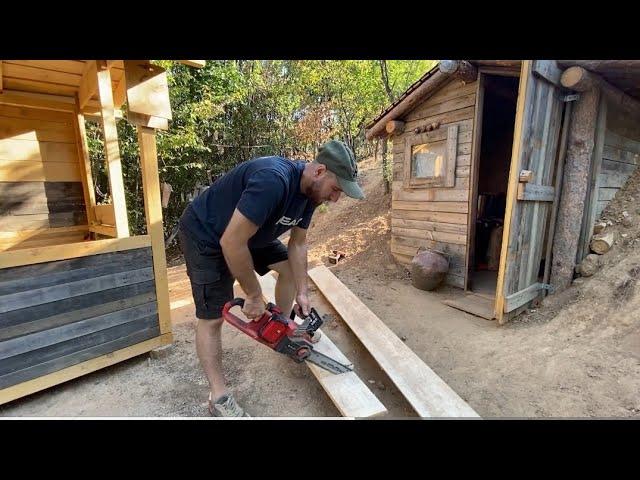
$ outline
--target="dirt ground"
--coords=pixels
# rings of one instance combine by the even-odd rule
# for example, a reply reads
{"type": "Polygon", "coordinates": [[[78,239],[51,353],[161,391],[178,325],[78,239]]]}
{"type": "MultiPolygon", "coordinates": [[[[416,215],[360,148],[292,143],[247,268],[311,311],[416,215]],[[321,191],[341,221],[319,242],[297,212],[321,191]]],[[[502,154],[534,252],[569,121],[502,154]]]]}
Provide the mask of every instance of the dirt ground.
{"type": "MultiPolygon", "coordinates": [[[[412,288],[407,270],[395,263],[389,252],[390,195],[385,195],[379,165],[370,160],[360,166],[367,200],[361,203],[347,198],[316,213],[309,232],[310,263],[327,263],[326,254],[333,248],[344,250],[348,258],[330,269],[421,358],[484,418],[523,417],[639,417],[640,411],[640,295],[635,282],[640,276],[640,210],[636,207],[640,192],[639,174],[630,183],[626,193],[602,214],[622,236],[613,251],[603,256],[605,266],[591,278],[577,280],[569,290],[546,299],[543,306],[502,327],[493,322],[444,306],[441,301],[459,294],[459,290],[444,287],[436,292],[425,292],[412,288]],[[632,222],[623,227],[621,211],[627,211],[632,222]]],[[[173,311],[175,344],[165,358],[153,359],[144,355],[0,407],[1,416],[57,416],[196,417],[206,415],[207,384],[195,356],[193,307],[189,305],[173,311]]],[[[231,391],[253,416],[278,417],[331,417],[340,415],[308,368],[264,348],[230,327],[223,328],[224,366],[231,391]]],[[[322,329],[353,362],[357,373],[370,387],[390,412],[381,418],[415,417],[411,408],[329,304],[312,287],[312,301],[320,313],[327,315],[328,324],[322,329]]]]}

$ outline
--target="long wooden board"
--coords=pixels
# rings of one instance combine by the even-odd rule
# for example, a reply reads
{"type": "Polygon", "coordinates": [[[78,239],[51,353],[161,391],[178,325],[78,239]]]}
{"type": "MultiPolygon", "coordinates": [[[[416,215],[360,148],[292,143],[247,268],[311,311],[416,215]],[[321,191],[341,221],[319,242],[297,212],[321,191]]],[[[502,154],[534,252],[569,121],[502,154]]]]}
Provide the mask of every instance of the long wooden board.
{"type": "MultiPolygon", "coordinates": [[[[333,374],[311,363],[306,362],[311,371],[343,416],[360,418],[376,416],[388,412],[385,407],[358,376],[354,371],[340,374],[333,374]]],[[[318,351],[346,364],[352,364],[334,344],[326,334],[322,333],[321,339],[314,347],[318,351]]],[[[274,301],[276,280],[270,273],[259,278],[263,293],[268,301],[274,301]]]]}
{"type": "Polygon", "coordinates": [[[421,417],[480,417],[477,413],[461,398],[403,342],[341,282],[323,265],[309,271],[309,276],[355,334],[421,417]]]}

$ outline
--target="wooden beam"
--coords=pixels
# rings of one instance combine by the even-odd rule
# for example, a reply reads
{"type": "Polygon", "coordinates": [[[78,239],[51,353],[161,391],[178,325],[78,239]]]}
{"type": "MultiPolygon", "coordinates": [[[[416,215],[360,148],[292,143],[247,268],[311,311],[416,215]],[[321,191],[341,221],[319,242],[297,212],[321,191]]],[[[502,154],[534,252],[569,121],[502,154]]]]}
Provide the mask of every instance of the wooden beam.
{"type": "MultiPolygon", "coordinates": [[[[101,119],[101,108],[96,108],[84,106],[83,113],[86,118],[91,120],[98,121],[101,119]]],[[[125,117],[123,111],[119,109],[114,109],[114,117],[117,119],[124,119],[125,117]]]]}
{"type": "Polygon", "coordinates": [[[106,205],[95,205],[94,209],[96,220],[99,224],[115,226],[115,215],[113,205],[108,204],[106,205]]]}
{"type": "Polygon", "coordinates": [[[110,237],[117,238],[117,235],[115,227],[111,226],[95,224],[89,226],[89,231],[102,235],[110,237]]]}
{"type": "Polygon", "coordinates": [[[25,382],[0,390],[0,405],[50,387],[73,379],[142,354],[164,345],[172,343],[172,335],[169,333],[101,356],[25,382]]]}
{"type": "Polygon", "coordinates": [[[97,78],[97,60],[90,60],[86,62],[85,69],[79,85],[78,94],[80,105],[80,109],[81,111],[98,89],[97,78]]]}
{"type": "Polygon", "coordinates": [[[505,297],[504,312],[507,313],[517,309],[517,308],[526,304],[530,301],[534,299],[539,295],[539,291],[542,289],[542,285],[540,283],[536,283],[524,289],[515,293],[505,297]]]}
{"type": "Polygon", "coordinates": [[[76,147],[78,151],[78,157],[84,195],[85,205],[88,223],[91,224],[96,220],[94,210],[96,202],[95,197],[95,192],[91,168],[89,149],[86,136],[86,131],[84,118],[79,109],[79,100],[76,96],[74,132],[76,137],[76,147]]]}
{"type": "Polygon", "coordinates": [[[582,67],[578,66],[573,66],[564,71],[561,78],[561,82],[564,87],[580,92],[585,92],[595,88],[599,88],[610,104],[622,110],[626,113],[633,116],[636,120],[640,120],[640,101],[636,100],[610,84],[597,74],[588,71],[582,67]]]}
{"type": "Polygon", "coordinates": [[[592,71],[607,70],[628,71],[626,70],[640,71],[640,60],[557,60],[558,65],[563,68],[568,68],[574,66],[579,66],[592,71]]]}
{"type": "Polygon", "coordinates": [[[114,106],[119,109],[124,103],[126,99],[126,80],[124,72],[123,75],[114,91],[114,106]]]}
{"type": "MultiPolygon", "coordinates": [[[[572,102],[568,102],[564,114],[560,144],[560,149],[555,179],[554,184],[555,188],[554,197],[549,224],[549,231],[547,235],[545,255],[545,264],[543,278],[543,283],[548,285],[550,276],[552,261],[552,250],[555,236],[557,215],[559,206],[566,154],[568,139],[569,123],[572,112],[572,102]]],[[[546,289],[543,294],[545,296],[549,293],[546,289]]]]}
{"type": "Polygon", "coordinates": [[[477,413],[461,398],[374,314],[343,284],[323,265],[309,271],[309,276],[355,334],[421,417],[479,417],[477,413]]]}
{"type": "Polygon", "coordinates": [[[439,67],[440,71],[448,75],[454,75],[467,83],[477,80],[478,74],[477,68],[467,61],[463,60],[441,60],[439,63],[439,67]]]}
{"type": "Polygon", "coordinates": [[[97,82],[102,114],[102,124],[105,143],[105,155],[107,164],[111,198],[115,214],[115,225],[118,238],[129,237],[129,230],[123,180],[122,171],[112,93],[110,72],[103,60],[99,62],[97,74],[97,82]]]}
{"type": "MultiPolygon", "coordinates": [[[[467,239],[475,239],[478,195],[479,181],[479,171],[480,149],[482,136],[484,103],[485,81],[485,75],[480,73],[476,87],[476,105],[473,122],[472,150],[470,160],[471,164],[470,175],[471,179],[467,197],[469,217],[467,224],[467,239]]],[[[469,241],[466,246],[465,259],[464,291],[469,289],[471,266],[475,264],[475,241],[469,241]]]]}
{"type": "Polygon", "coordinates": [[[163,226],[162,211],[156,146],[155,131],[146,127],[138,127],[138,140],[140,152],[140,163],[142,175],[143,193],[147,231],[151,237],[155,278],[155,283],[158,306],[158,312],[160,324],[160,332],[165,333],[171,331],[170,303],[169,296],[163,226]]]}
{"type": "MultiPolygon", "coordinates": [[[[310,362],[305,362],[322,387],[343,416],[347,417],[362,418],[373,417],[388,412],[384,406],[357,375],[354,371],[341,374],[334,374],[310,362]]],[[[314,347],[318,351],[327,355],[345,364],[352,364],[335,345],[325,333],[320,330],[322,336],[320,340],[314,347]]],[[[276,280],[270,273],[258,278],[266,301],[275,302],[275,292],[276,280]]]]}
{"type": "Polygon", "coordinates": [[[179,60],[180,63],[193,67],[199,68],[203,68],[205,66],[206,62],[205,60],[179,60]]]}
{"type": "Polygon", "coordinates": [[[149,235],[142,235],[133,237],[92,241],[53,246],[45,248],[38,247],[9,252],[0,252],[0,269],[33,264],[88,256],[151,246],[151,239],[149,235]]]}
{"type": "Polygon", "coordinates": [[[422,102],[436,91],[438,87],[451,80],[450,76],[438,70],[437,70],[426,80],[398,104],[375,123],[371,128],[366,131],[366,139],[370,140],[375,137],[386,135],[386,126],[387,122],[400,118],[406,113],[414,108],[416,104],[422,102]]]}
{"type": "Polygon", "coordinates": [[[555,188],[552,186],[537,185],[529,183],[519,183],[518,186],[517,199],[521,201],[533,201],[552,202],[555,197],[555,188]]]}
{"type": "Polygon", "coordinates": [[[127,114],[127,119],[131,124],[143,127],[165,130],[168,130],[168,119],[164,118],[153,116],[135,113],[136,112],[129,111],[127,114]]]}
{"type": "Polygon", "coordinates": [[[55,111],[74,112],[75,108],[75,99],[71,97],[18,91],[5,89],[0,95],[0,105],[5,105],[23,107],[30,107],[55,111]]]}
{"type": "Polygon", "coordinates": [[[535,60],[533,64],[532,71],[533,74],[540,78],[542,78],[556,86],[560,86],[560,80],[562,72],[558,67],[555,61],[545,61],[535,60]]]}
{"type": "Polygon", "coordinates": [[[574,108],[570,125],[567,153],[553,249],[553,261],[551,275],[551,282],[558,293],[570,285],[573,277],[579,240],[581,229],[592,157],[594,150],[596,121],[598,116],[598,109],[600,94],[600,89],[595,88],[582,93],[574,108]]]}

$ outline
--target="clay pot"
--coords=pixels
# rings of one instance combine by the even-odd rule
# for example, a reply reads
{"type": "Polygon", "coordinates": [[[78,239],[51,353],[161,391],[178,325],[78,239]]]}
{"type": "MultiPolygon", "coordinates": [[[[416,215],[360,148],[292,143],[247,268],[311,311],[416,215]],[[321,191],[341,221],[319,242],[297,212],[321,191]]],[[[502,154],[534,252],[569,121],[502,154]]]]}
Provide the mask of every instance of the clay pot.
{"type": "Polygon", "coordinates": [[[412,285],[416,288],[429,291],[434,289],[440,285],[444,280],[449,269],[449,262],[446,256],[439,252],[432,250],[424,250],[417,253],[414,257],[411,264],[411,275],[412,285]]]}

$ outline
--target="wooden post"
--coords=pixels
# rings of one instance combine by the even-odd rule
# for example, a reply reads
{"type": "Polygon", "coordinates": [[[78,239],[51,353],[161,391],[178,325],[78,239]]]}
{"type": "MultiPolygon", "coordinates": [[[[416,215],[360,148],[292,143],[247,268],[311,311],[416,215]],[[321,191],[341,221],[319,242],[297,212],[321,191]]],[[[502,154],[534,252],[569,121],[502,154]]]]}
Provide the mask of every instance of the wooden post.
{"type": "Polygon", "coordinates": [[[155,133],[152,128],[137,126],[140,152],[140,161],[142,176],[145,212],[147,231],[151,238],[155,281],[160,327],[160,333],[164,334],[171,331],[171,321],[164,237],[160,186],[159,179],[155,133]]]}
{"type": "Polygon", "coordinates": [[[88,224],[91,225],[96,221],[95,210],[96,203],[89,152],[86,136],[86,130],[84,118],[80,110],[80,105],[79,98],[76,96],[75,122],[74,129],[81,173],[88,224]]]}
{"type": "Polygon", "coordinates": [[[600,185],[600,173],[602,165],[605,134],[606,129],[607,103],[605,96],[601,94],[600,99],[598,117],[596,124],[596,134],[594,148],[594,152],[592,159],[591,173],[584,208],[583,222],[578,245],[577,260],[578,264],[589,252],[589,244],[596,218],[597,204],[600,185]]]}
{"type": "Polygon", "coordinates": [[[122,172],[114,107],[110,73],[105,61],[97,61],[97,80],[101,109],[101,116],[105,145],[105,154],[107,163],[111,197],[114,208],[116,233],[118,238],[129,236],[129,230],[122,172]]]}
{"type": "Polygon", "coordinates": [[[583,213],[595,140],[595,130],[600,94],[599,88],[594,88],[581,94],[577,102],[571,119],[566,161],[553,250],[553,258],[551,276],[551,283],[558,292],[569,286],[573,278],[579,238],[582,224],[583,213]]]}
{"type": "MultiPolygon", "coordinates": [[[[572,104],[570,101],[565,108],[560,144],[560,150],[554,185],[555,189],[554,194],[554,200],[551,212],[551,217],[549,223],[549,231],[547,235],[547,241],[545,253],[545,264],[543,276],[543,283],[548,284],[551,271],[551,262],[556,226],[556,222],[558,213],[564,169],[567,147],[569,124],[572,112],[572,104]]],[[[548,290],[544,290],[543,297],[549,293],[548,290]]]]}

